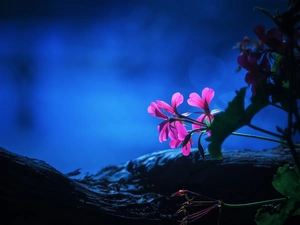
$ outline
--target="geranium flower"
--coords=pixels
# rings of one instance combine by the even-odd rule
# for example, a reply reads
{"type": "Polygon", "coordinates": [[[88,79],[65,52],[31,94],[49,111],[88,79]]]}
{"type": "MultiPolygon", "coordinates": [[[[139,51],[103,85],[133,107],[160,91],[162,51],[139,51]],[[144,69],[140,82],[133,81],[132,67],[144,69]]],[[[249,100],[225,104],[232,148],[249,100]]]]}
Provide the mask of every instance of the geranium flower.
{"type": "MultiPolygon", "coordinates": [[[[245,68],[248,72],[245,78],[246,83],[251,84],[252,95],[255,95],[255,91],[258,83],[263,82],[267,83],[271,87],[275,85],[281,85],[282,80],[286,80],[288,77],[281,77],[279,80],[277,76],[280,76],[280,71],[284,57],[288,53],[291,43],[288,37],[286,41],[283,39],[283,35],[278,28],[273,28],[267,31],[264,25],[259,25],[253,28],[254,33],[258,36],[259,40],[258,41],[262,43],[258,49],[256,44],[252,39],[253,44],[253,48],[244,48],[244,45],[251,42],[247,39],[246,41],[240,43],[241,47],[239,49],[243,51],[237,60],[240,67],[245,68]],[[273,83],[268,81],[270,77],[273,83]],[[278,80],[279,83],[275,83],[274,80],[278,80]],[[263,46],[267,46],[267,48],[263,48],[263,46]]],[[[298,46],[298,42],[300,37],[300,33],[296,31],[294,38],[293,37],[295,47],[298,46]]],[[[296,68],[296,74],[298,80],[300,77],[300,67],[298,64],[296,68]]]]}
{"type": "Polygon", "coordinates": [[[255,72],[259,70],[259,67],[257,62],[261,55],[262,54],[252,52],[251,49],[246,49],[248,50],[243,51],[239,57],[238,57],[237,61],[240,66],[248,71],[252,71],[255,72]]]}
{"type": "MultiPolygon", "coordinates": [[[[239,66],[247,70],[248,72],[246,75],[245,80],[247,84],[252,85],[251,88],[253,95],[255,95],[255,91],[258,83],[262,82],[266,82],[268,78],[280,73],[280,66],[282,63],[282,55],[273,50],[267,49],[263,50],[261,49],[258,51],[249,48],[244,50],[241,54],[237,59],[239,66]]],[[[265,42],[270,42],[269,45],[275,45],[277,39],[274,38],[274,40],[270,38],[270,40],[265,42]]],[[[268,38],[263,38],[266,39],[268,38]]]]}
{"type": "MultiPolygon", "coordinates": [[[[178,138],[176,139],[172,139],[170,142],[170,147],[172,148],[176,148],[180,146],[183,142],[187,136],[188,134],[188,132],[186,128],[179,122],[175,123],[175,125],[178,134],[178,138]]],[[[182,147],[182,153],[184,156],[188,156],[190,153],[191,145],[192,147],[193,143],[192,138],[190,138],[186,145],[182,147]]]]}
{"type": "MultiPolygon", "coordinates": [[[[170,105],[163,101],[159,100],[152,102],[148,108],[148,113],[156,117],[163,119],[164,121],[158,125],[159,139],[160,142],[166,141],[169,137],[171,139],[170,144],[170,148],[177,148],[183,141],[188,133],[188,132],[180,118],[182,115],[178,114],[177,108],[183,101],[183,95],[178,92],[172,96],[171,103],[170,105]],[[168,112],[172,117],[168,117],[162,110],[168,112]]],[[[189,143],[182,148],[182,152],[185,156],[189,155],[191,146],[192,144],[192,140],[190,140],[189,143]]]]}
{"type": "MultiPolygon", "coordinates": [[[[203,111],[204,109],[204,113],[197,118],[196,120],[202,123],[206,122],[207,126],[209,126],[214,116],[219,110],[210,110],[209,105],[214,96],[215,93],[213,89],[207,87],[203,89],[202,94],[202,98],[196,93],[195,92],[191,93],[189,97],[190,97],[187,101],[189,105],[197,107],[202,109],[203,111]]],[[[199,129],[203,126],[197,123],[193,124],[192,125],[192,129],[199,129]]],[[[207,132],[208,135],[210,135],[210,132],[207,132]]]]}
{"type": "Polygon", "coordinates": [[[261,41],[267,46],[274,51],[275,51],[280,54],[284,54],[285,52],[285,44],[283,40],[283,36],[277,27],[273,28],[269,29],[271,30],[266,31],[265,26],[261,25],[257,25],[257,26],[253,28],[254,33],[258,36],[259,40],[261,41]]]}
{"type": "Polygon", "coordinates": [[[151,102],[150,106],[148,108],[148,113],[156,117],[160,118],[164,120],[163,122],[159,124],[157,128],[159,133],[159,141],[162,142],[167,140],[169,136],[172,140],[173,139],[177,138],[177,131],[170,126],[170,121],[168,116],[161,111],[161,110],[155,102],[151,102]]]}
{"type": "Polygon", "coordinates": [[[260,82],[267,79],[267,73],[270,73],[270,64],[267,55],[263,55],[262,53],[253,52],[249,49],[247,49],[238,57],[237,61],[240,66],[248,71],[246,75],[245,80],[247,84],[252,85],[251,88],[253,95],[255,95],[255,91],[258,84],[260,82]]]}

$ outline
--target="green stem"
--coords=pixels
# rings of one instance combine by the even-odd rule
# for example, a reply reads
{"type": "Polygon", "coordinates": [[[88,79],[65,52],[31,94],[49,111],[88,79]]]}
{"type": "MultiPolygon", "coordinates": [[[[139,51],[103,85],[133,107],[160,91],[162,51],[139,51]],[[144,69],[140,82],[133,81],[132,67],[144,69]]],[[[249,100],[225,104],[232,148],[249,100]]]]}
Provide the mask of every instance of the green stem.
{"type": "Polygon", "coordinates": [[[283,139],[283,136],[280,135],[264,129],[251,124],[247,124],[249,127],[255,130],[259,131],[263,133],[265,133],[278,138],[281,139],[283,139]]]}
{"type": "Polygon", "coordinates": [[[284,141],[279,140],[267,137],[256,135],[242,133],[236,132],[232,132],[232,135],[246,137],[259,139],[264,140],[266,140],[279,143],[282,144],[286,144],[286,142],[284,141]]]}
{"type": "Polygon", "coordinates": [[[289,55],[291,59],[288,64],[289,66],[287,70],[288,74],[288,79],[290,84],[288,96],[289,100],[288,124],[288,131],[286,135],[285,133],[285,139],[287,142],[289,146],[297,168],[299,172],[300,170],[300,162],[296,151],[295,146],[292,140],[292,135],[293,115],[295,114],[297,122],[299,122],[299,115],[297,111],[297,102],[295,96],[296,87],[295,84],[296,82],[295,65],[294,44],[294,36],[290,37],[290,48],[289,55]]]}
{"type": "Polygon", "coordinates": [[[239,204],[229,204],[222,202],[222,206],[226,207],[235,208],[248,207],[259,206],[261,205],[274,203],[283,202],[287,200],[287,198],[277,198],[279,199],[268,200],[256,202],[251,203],[239,204]]]}
{"type": "Polygon", "coordinates": [[[207,126],[205,123],[201,122],[186,116],[180,115],[179,114],[177,119],[176,117],[171,118],[171,120],[185,122],[195,124],[202,126],[207,126]]]}
{"type": "Polygon", "coordinates": [[[276,104],[272,103],[270,103],[270,105],[282,110],[286,112],[286,110],[282,107],[276,104]]]}
{"type": "Polygon", "coordinates": [[[300,170],[300,164],[296,150],[297,145],[293,143],[291,136],[287,136],[286,140],[287,140],[288,145],[291,151],[291,153],[295,162],[295,164],[298,169],[299,172],[300,170]]]}
{"type": "MultiPolygon", "coordinates": [[[[294,105],[294,86],[295,88],[294,81],[294,69],[293,69],[295,61],[294,60],[294,52],[293,41],[293,37],[290,37],[290,46],[289,53],[288,57],[290,57],[290,61],[288,62],[288,66],[287,73],[289,84],[289,89],[288,95],[289,103],[288,122],[288,132],[286,136],[289,138],[292,134],[292,128],[294,105]]],[[[286,72],[285,70],[284,72],[286,72]]]]}
{"type": "MultiPolygon", "coordinates": [[[[288,145],[288,142],[281,140],[271,138],[257,135],[248,134],[236,132],[232,132],[231,134],[236,136],[240,136],[244,137],[253,138],[264,140],[266,140],[282,144],[288,145]]],[[[294,144],[295,147],[300,148],[300,145],[294,144]]]]}
{"type": "MultiPolygon", "coordinates": [[[[295,114],[296,122],[297,126],[298,126],[298,125],[300,122],[300,115],[298,110],[299,110],[297,101],[295,98],[295,114]]],[[[297,127],[296,128],[298,133],[300,133],[300,131],[298,127],[297,127]]]]}

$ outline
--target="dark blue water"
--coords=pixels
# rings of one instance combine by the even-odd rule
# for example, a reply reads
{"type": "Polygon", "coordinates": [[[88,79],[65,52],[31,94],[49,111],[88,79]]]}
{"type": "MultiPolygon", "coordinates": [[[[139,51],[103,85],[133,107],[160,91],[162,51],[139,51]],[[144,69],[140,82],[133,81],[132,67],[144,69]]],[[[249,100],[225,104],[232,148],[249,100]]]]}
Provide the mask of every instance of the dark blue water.
{"type": "MultiPolygon", "coordinates": [[[[162,144],[158,142],[157,124],[161,121],[146,113],[150,102],[158,99],[170,102],[171,96],[178,91],[184,95],[186,101],[190,92],[201,92],[204,87],[212,87],[216,93],[211,107],[224,109],[227,103],[234,95],[234,91],[246,85],[244,81],[245,70],[236,75],[238,51],[232,50],[233,46],[245,36],[255,37],[251,29],[259,23],[271,28],[273,23],[265,16],[252,10],[255,5],[266,6],[283,9],[286,1],[244,1],[217,0],[197,1],[170,0],[111,1],[44,1],[39,3],[18,1],[14,0],[4,4],[0,12],[0,100],[1,114],[0,145],[8,150],[24,155],[45,160],[64,173],[80,167],[87,171],[94,172],[107,165],[122,163],[147,153],[169,148],[168,141],[162,144]]],[[[286,116],[274,108],[266,108],[252,123],[267,129],[275,130],[274,122],[283,127],[286,123],[286,116]]],[[[231,136],[224,144],[224,148],[249,148],[257,150],[278,145],[273,143],[250,140],[231,136]]],[[[185,103],[178,108],[182,112],[194,110],[185,103]]],[[[246,128],[240,132],[258,133],[246,128]]]]}

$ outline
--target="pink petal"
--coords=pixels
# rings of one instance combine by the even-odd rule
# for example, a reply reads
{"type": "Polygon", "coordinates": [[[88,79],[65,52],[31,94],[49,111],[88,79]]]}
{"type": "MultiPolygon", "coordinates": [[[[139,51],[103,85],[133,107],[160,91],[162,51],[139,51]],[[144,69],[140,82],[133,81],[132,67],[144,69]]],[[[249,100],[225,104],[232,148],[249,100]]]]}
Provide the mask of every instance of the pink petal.
{"type": "Polygon", "coordinates": [[[266,75],[262,73],[258,72],[248,72],[245,77],[245,82],[249,84],[255,84],[259,83],[260,80],[265,79],[266,79],[266,75]]]}
{"type": "Polygon", "coordinates": [[[264,42],[265,38],[265,26],[261,25],[257,25],[257,26],[253,28],[253,32],[257,35],[260,40],[264,42]]]}
{"type": "Polygon", "coordinates": [[[202,99],[206,101],[208,105],[209,105],[214,96],[215,93],[213,89],[209,88],[208,89],[207,87],[203,89],[202,94],[202,99]]]}
{"type": "Polygon", "coordinates": [[[248,53],[249,52],[246,51],[242,52],[242,54],[238,56],[237,61],[237,62],[241,67],[246,69],[247,71],[248,61],[248,53]]]}
{"type": "Polygon", "coordinates": [[[156,117],[164,119],[168,119],[168,117],[160,111],[160,110],[155,102],[151,102],[151,103],[147,110],[149,114],[150,114],[156,117]]]}
{"type": "Polygon", "coordinates": [[[269,38],[272,38],[276,40],[277,41],[279,42],[277,43],[281,43],[283,42],[283,38],[282,35],[277,27],[273,27],[275,28],[270,28],[272,29],[268,30],[267,34],[269,38]]]}
{"type": "Polygon", "coordinates": [[[191,145],[190,140],[182,149],[182,153],[184,156],[188,156],[190,153],[191,145]]]}
{"type": "MultiPolygon", "coordinates": [[[[203,114],[199,116],[196,120],[200,122],[203,122],[206,116],[207,115],[203,114]]],[[[192,124],[192,128],[193,130],[196,129],[200,129],[202,126],[198,124],[192,124]]]]}
{"type": "Polygon", "coordinates": [[[169,122],[170,121],[166,120],[162,122],[158,125],[158,132],[162,132],[163,128],[167,126],[169,126],[169,122]]]}
{"type": "Polygon", "coordinates": [[[169,128],[170,132],[169,131],[169,136],[171,140],[177,140],[178,138],[178,133],[176,125],[177,122],[171,122],[173,123],[169,124],[169,128]]]}
{"type": "Polygon", "coordinates": [[[169,122],[167,121],[166,121],[162,122],[162,123],[158,125],[159,137],[159,141],[162,142],[167,140],[168,139],[169,131],[169,122]]]}
{"type": "Polygon", "coordinates": [[[170,105],[163,101],[159,100],[156,101],[158,108],[163,109],[167,111],[172,114],[174,114],[174,110],[173,109],[170,105]]]}
{"type": "Polygon", "coordinates": [[[266,26],[261,25],[259,25],[253,28],[253,30],[254,32],[262,42],[270,48],[274,49],[281,54],[283,54],[283,48],[284,46],[283,37],[278,28],[276,28],[278,27],[272,28],[266,32],[265,27],[266,26]]]}
{"type": "Polygon", "coordinates": [[[182,104],[184,99],[182,94],[179,93],[179,92],[175,92],[177,93],[173,94],[171,101],[171,102],[173,109],[177,108],[180,104],[182,104]]]}
{"type": "Polygon", "coordinates": [[[187,101],[189,105],[201,108],[203,107],[203,101],[199,95],[196,93],[194,92],[190,94],[189,97],[190,97],[187,101]]]}
{"type": "Polygon", "coordinates": [[[183,141],[188,133],[187,129],[185,127],[181,122],[177,121],[178,122],[175,122],[177,133],[178,131],[178,139],[182,141],[183,141]]]}
{"type": "Polygon", "coordinates": [[[248,58],[248,51],[244,51],[239,57],[238,55],[237,62],[242,68],[243,68],[249,71],[250,69],[251,71],[251,66],[249,65],[248,58]]]}
{"type": "Polygon", "coordinates": [[[252,71],[257,70],[258,66],[257,64],[257,60],[258,60],[261,54],[252,53],[248,52],[251,50],[245,50],[239,57],[238,55],[237,62],[240,66],[248,71],[252,71]]]}
{"type": "Polygon", "coordinates": [[[182,142],[179,140],[171,140],[169,144],[171,148],[177,148],[182,142]]]}
{"type": "Polygon", "coordinates": [[[249,71],[254,70],[256,70],[257,66],[257,61],[259,57],[256,53],[256,57],[254,56],[253,55],[248,58],[248,67],[249,67],[248,69],[249,71]]]}
{"type": "Polygon", "coordinates": [[[258,77],[257,73],[252,72],[248,72],[245,77],[245,82],[248,84],[254,84],[258,82],[258,77]]]}

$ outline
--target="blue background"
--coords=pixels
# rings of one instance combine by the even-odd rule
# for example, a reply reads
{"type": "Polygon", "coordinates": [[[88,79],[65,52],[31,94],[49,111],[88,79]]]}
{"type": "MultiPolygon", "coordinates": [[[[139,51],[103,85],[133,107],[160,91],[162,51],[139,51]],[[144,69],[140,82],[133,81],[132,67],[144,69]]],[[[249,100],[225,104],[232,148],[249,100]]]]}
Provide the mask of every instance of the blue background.
{"type": "MultiPolygon", "coordinates": [[[[182,93],[186,101],[190,92],[201,92],[204,87],[212,87],[216,92],[210,108],[224,108],[234,95],[234,91],[246,85],[244,81],[245,71],[236,73],[238,51],[231,48],[246,35],[255,38],[251,28],[258,24],[264,24],[268,29],[273,26],[272,21],[260,12],[253,11],[254,6],[268,7],[273,13],[277,8],[284,10],[288,1],[220,0],[139,0],[65,1],[67,0],[35,1],[8,0],[1,1],[0,14],[0,125],[0,145],[13,152],[44,160],[64,173],[81,167],[86,171],[95,172],[107,165],[118,164],[151,152],[169,148],[168,142],[159,143],[156,126],[162,121],[147,114],[147,108],[151,102],[158,99],[170,102],[171,96],[178,91],[182,93]]],[[[275,131],[274,122],[283,128],[286,123],[286,116],[275,108],[269,107],[253,120],[254,125],[275,131]]],[[[257,150],[278,145],[271,143],[237,137],[229,137],[224,144],[224,148],[248,148],[257,150]]],[[[180,112],[194,111],[185,103],[179,107],[180,112]]],[[[259,134],[244,127],[241,131],[259,134]]]]}

